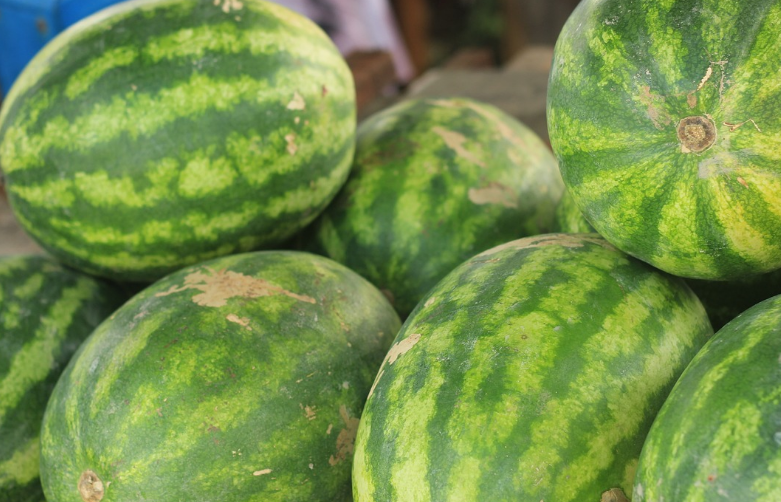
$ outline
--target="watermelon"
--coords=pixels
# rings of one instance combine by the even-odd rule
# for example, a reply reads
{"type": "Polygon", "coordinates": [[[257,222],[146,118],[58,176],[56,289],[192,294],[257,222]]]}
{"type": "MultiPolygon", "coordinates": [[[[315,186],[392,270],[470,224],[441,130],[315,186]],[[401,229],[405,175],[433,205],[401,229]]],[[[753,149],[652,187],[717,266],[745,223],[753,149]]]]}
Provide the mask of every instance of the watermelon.
{"type": "Polygon", "coordinates": [[[585,218],[580,210],[577,206],[569,191],[565,189],[554,213],[554,221],[552,226],[553,232],[564,233],[592,233],[597,232],[585,218]]]}
{"type": "Polygon", "coordinates": [[[613,245],[663,270],[686,278],[730,280],[781,269],[781,166],[778,153],[781,142],[781,118],[776,105],[781,96],[778,63],[781,53],[781,3],[776,0],[677,0],[583,0],[572,14],[558,38],[549,83],[547,110],[550,139],[565,183],[588,221],[613,245]]]}
{"type": "Polygon", "coordinates": [[[39,479],[39,450],[41,422],[47,402],[60,374],[75,351],[99,323],[121,305],[125,298],[117,287],[65,268],[45,256],[22,255],[0,257],[0,502],[42,502],[43,495],[39,479]]]}
{"type": "Polygon", "coordinates": [[[781,457],[780,442],[781,406],[779,354],[781,350],[781,296],[776,296],[751,308],[723,327],[691,362],[670,394],[653,425],[642,451],[635,484],[633,501],[638,502],[735,500],[762,502],[776,502],[781,499],[781,457]]]}
{"type": "Polygon", "coordinates": [[[304,17],[275,4],[259,0],[134,0],[102,11],[61,33],[34,58],[9,92],[0,119],[0,163],[5,174],[10,204],[25,230],[59,260],[88,272],[118,280],[150,282],[181,267],[217,256],[277,245],[313,220],[338,191],[348,175],[354,149],[355,91],[351,73],[343,58],[322,30],[304,17]]]}
{"type": "Polygon", "coordinates": [[[465,98],[448,99],[408,99],[371,117],[358,128],[355,158],[348,183],[316,224],[311,249],[324,254],[358,272],[386,293],[402,316],[408,315],[425,293],[457,265],[477,253],[510,240],[547,231],[551,226],[554,209],[563,188],[554,158],[542,141],[524,125],[492,106],[465,98]]]}
{"type": "Polygon", "coordinates": [[[294,501],[332,501],[349,499],[351,460],[360,413],[374,377],[401,323],[384,296],[359,275],[324,257],[293,251],[259,251],[214,259],[167,276],[134,297],[94,331],[63,374],[46,409],[41,438],[41,479],[48,502],[97,502],[150,500],[199,502],[294,501]]]}
{"type": "Polygon", "coordinates": [[[664,274],[614,248],[596,234],[549,234],[517,240],[494,248],[466,261],[434,287],[406,321],[388,353],[368,398],[356,439],[353,480],[355,502],[382,501],[581,501],[625,502],[632,489],[635,468],[648,429],[680,373],[713,332],[701,303],[681,279],[664,274]]]}

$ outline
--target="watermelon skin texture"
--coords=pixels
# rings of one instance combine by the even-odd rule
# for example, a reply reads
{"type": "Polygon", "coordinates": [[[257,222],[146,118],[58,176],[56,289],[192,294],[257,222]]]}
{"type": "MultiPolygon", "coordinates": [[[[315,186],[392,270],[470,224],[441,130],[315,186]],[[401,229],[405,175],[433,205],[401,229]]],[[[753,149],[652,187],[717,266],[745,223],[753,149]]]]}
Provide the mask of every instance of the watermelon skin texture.
{"type": "Polygon", "coordinates": [[[49,258],[41,256],[21,255],[0,258],[0,502],[42,502],[44,498],[39,478],[39,458],[40,426],[49,397],[62,371],[83,340],[126,299],[115,286],[63,267],[49,258]]]}
{"type": "Polygon", "coordinates": [[[552,227],[553,232],[560,233],[596,233],[596,231],[585,218],[575,202],[569,191],[565,189],[554,213],[554,221],[552,227]]]}
{"type": "Polygon", "coordinates": [[[106,502],[147,500],[200,501],[329,501],[349,499],[353,442],[363,404],[380,363],[402,323],[383,295],[360,276],[327,258],[294,251],[264,251],[219,258],[169,275],[134,297],[93,333],[65,372],[51,398],[43,423],[41,474],[48,502],[83,502],[92,498],[106,502]]]}
{"type": "Polygon", "coordinates": [[[432,289],[403,325],[376,379],[366,405],[357,436],[353,476],[355,502],[516,500],[523,501],[625,501],[632,489],[635,468],[646,433],[673,384],[700,347],[713,333],[699,300],[682,281],[621,253],[595,234],[549,234],[514,241],[482,253],[462,264],[432,289]]]}
{"type": "Polygon", "coordinates": [[[752,307],[724,326],[692,361],[675,386],[653,425],[643,449],[638,468],[633,500],[637,502],[666,501],[686,502],[720,500],[738,500],[748,502],[773,502],[781,500],[779,477],[781,466],[778,425],[781,421],[781,399],[779,395],[779,354],[781,350],[781,296],[776,296],[752,307]]]}
{"type": "Polygon", "coordinates": [[[574,11],[557,40],[549,85],[547,110],[550,137],[565,183],[588,221],[609,241],[626,252],[674,275],[699,279],[730,280],[781,269],[781,170],[777,158],[781,116],[777,112],[781,91],[777,85],[777,65],[781,43],[781,3],[775,0],[713,2],[709,0],[584,0],[574,11]]]}
{"type": "Polygon", "coordinates": [[[354,150],[355,92],[351,73],[335,46],[315,24],[288,9],[260,0],[136,0],[109,8],[68,29],[45,47],[20,76],[7,97],[0,120],[0,159],[12,208],[26,231],[61,261],[90,273],[124,281],[151,282],[172,271],[217,256],[277,245],[311,222],[336,194],[347,178],[354,150]]]}
{"type": "Polygon", "coordinates": [[[530,129],[495,107],[465,98],[448,99],[410,99],[374,115],[361,124],[357,132],[356,154],[349,180],[334,202],[316,223],[313,250],[324,254],[358,272],[388,294],[402,317],[408,315],[425,293],[457,265],[477,253],[507,241],[548,231],[563,187],[553,156],[544,144],[530,129]]]}

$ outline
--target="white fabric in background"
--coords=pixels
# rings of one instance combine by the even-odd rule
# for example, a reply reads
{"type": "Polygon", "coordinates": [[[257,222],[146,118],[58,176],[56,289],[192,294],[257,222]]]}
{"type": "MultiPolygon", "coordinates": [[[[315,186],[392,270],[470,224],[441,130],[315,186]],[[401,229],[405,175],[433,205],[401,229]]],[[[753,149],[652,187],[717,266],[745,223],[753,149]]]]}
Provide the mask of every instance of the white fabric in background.
{"type": "Polygon", "coordinates": [[[292,9],[313,20],[325,28],[340,51],[344,55],[357,50],[388,50],[392,55],[397,75],[402,82],[408,82],[415,74],[405,46],[399,33],[395,17],[387,0],[273,0],[274,2],[292,9]]]}

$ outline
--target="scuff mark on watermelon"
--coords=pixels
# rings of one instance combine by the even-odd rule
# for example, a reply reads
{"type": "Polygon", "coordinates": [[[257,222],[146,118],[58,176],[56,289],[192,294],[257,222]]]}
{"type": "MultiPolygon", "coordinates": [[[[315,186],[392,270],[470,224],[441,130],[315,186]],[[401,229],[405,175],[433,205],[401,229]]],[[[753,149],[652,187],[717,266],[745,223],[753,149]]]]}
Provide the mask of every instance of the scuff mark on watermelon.
{"type": "Polygon", "coordinates": [[[436,126],[432,130],[442,138],[446,145],[451,149],[459,156],[485,169],[486,164],[476,155],[465,148],[464,145],[468,138],[457,132],[447,130],[440,126],[436,126]]]}
{"type": "Polygon", "coordinates": [[[287,110],[305,110],[306,104],[304,98],[296,91],[293,98],[287,106],[287,110]]]}
{"type": "Polygon", "coordinates": [[[405,354],[411,350],[419,341],[421,338],[421,334],[416,333],[393,345],[387,354],[383,362],[376,378],[369,392],[367,399],[372,396],[377,384],[378,384],[384,374],[384,371],[386,364],[393,365],[400,356],[405,354]]]}
{"type": "Polygon", "coordinates": [[[306,418],[310,421],[315,419],[316,417],[316,406],[304,406],[301,402],[299,405],[302,410],[304,410],[306,418]]]}
{"type": "Polygon", "coordinates": [[[285,135],[285,139],[287,143],[287,150],[290,155],[294,155],[297,153],[298,147],[295,142],[297,136],[293,133],[285,135]]]}
{"type": "Polygon", "coordinates": [[[340,415],[345,425],[344,429],[341,430],[336,441],[337,452],[329,458],[329,464],[333,466],[337,465],[341,462],[350,458],[354,451],[354,444],[357,433],[358,426],[360,422],[358,418],[350,417],[348,410],[344,405],[340,405],[340,415]]]}
{"type": "Polygon", "coordinates": [[[235,11],[243,9],[243,3],[238,0],[214,0],[214,6],[220,6],[224,13],[230,13],[232,10],[235,11]]]}
{"type": "Polygon", "coordinates": [[[327,430],[326,429],[326,434],[329,435],[331,434],[333,428],[333,424],[329,424],[327,430]]]}
{"type": "Polygon", "coordinates": [[[629,502],[629,500],[626,496],[622,489],[618,488],[614,488],[602,493],[600,502],[629,502]]]}
{"type": "Polygon", "coordinates": [[[436,300],[436,297],[431,297],[425,302],[424,307],[427,308],[431,306],[436,300]]]}
{"type": "Polygon", "coordinates": [[[260,470],[253,472],[254,477],[255,476],[258,476],[270,474],[272,471],[273,473],[272,469],[267,468],[265,469],[260,470]]]}
{"type": "Polygon", "coordinates": [[[250,318],[242,318],[235,314],[230,314],[225,318],[229,321],[240,325],[244,327],[249,330],[253,329],[249,326],[250,318]]]}
{"type": "Polygon", "coordinates": [[[202,292],[192,297],[192,302],[205,307],[221,307],[226,305],[228,300],[235,297],[246,298],[256,298],[269,296],[282,295],[307,303],[316,304],[316,300],[311,297],[294,293],[262,279],[258,279],[228,270],[222,270],[216,271],[208,267],[203,270],[194,272],[185,277],[184,286],[173,286],[166,291],[157,293],[155,297],[162,297],[192,289],[200,290],[202,292]]]}
{"type": "Polygon", "coordinates": [[[470,188],[468,191],[468,197],[470,201],[477,205],[498,204],[508,208],[517,208],[518,206],[516,193],[508,187],[497,182],[490,182],[487,187],[477,188],[470,188]]]}

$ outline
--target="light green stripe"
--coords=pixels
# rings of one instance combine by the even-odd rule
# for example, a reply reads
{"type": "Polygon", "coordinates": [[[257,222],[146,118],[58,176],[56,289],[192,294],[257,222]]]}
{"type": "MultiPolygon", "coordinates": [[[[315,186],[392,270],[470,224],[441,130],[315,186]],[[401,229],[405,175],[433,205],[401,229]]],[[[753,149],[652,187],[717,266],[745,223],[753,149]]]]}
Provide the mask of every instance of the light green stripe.
{"type": "MultiPolygon", "coordinates": [[[[717,418],[713,418],[714,422],[719,424],[718,428],[712,438],[708,449],[709,455],[699,460],[697,471],[691,478],[697,480],[710,479],[740,465],[742,460],[753,453],[765,440],[760,433],[763,420],[761,412],[756,405],[745,400],[741,400],[731,406],[717,418]]],[[[711,499],[708,494],[711,490],[709,486],[695,484],[690,487],[685,500],[689,502],[707,502],[711,499]]]]}
{"type": "Polygon", "coordinates": [[[73,317],[82,306],[82,302],[90,298],[94,293],[91,280],[80,279],[75,286],[63,290],[59,299],[40,320],[33,339],[22,347],[12,358],[9,371],[0,382],[0,423],[5,416],[18,405],[32,387],[46,379],[54,364],[60,348],[60,343],[68,334],[68,328],[72,323],[73,317]]]}
{"type": "MultiPolygon", "coordinates": [[[[41,294],[41,289],[44,282],[44,273],[36,273],[27,278],[27,280],[21,285],[14,289],[14,296],[19,299],[24,300],[32,300],[37,294],[41,294]]],[[[2,305],[2,301],[0,299],[0,305],[2,305]]]]}
{"type": "Polygon", "coordinates": [[[138,56],[138,47],[118,47],[109,49],[96,58],[90,60],[88,64],[76,71],[68,80],[65,90],[65,95],[72,100],[86,92],[108,71],[130,65],[134,62],[138,56]]]}
{"type": "Polygon", "coordinates": [[[39,476],[40,439],[37,437],[30,440],[23,446],[15,450],[13,456],[4,462],[0,463],[0,492],[3,487],[11,484],[22,485],[28,484],[39,476]]]}
{"type": "Polygon", "coordinates": [[[188,161],[181,173],[179,179],[179,193],[188,198],[197,198],[222,192],[232,185],[237,175],[236,171],[229,160],[225,158],[211,158],[205,156],[188,161]]]}
{"type": "Polygon", "coordinates": [[[644,143],[644,138],[632,132],[613,129],[608,130],[595,124],[593,120],[583,120],[572,117],[568,110],[563,107],[550,108],[550,122],[556,124],[557,129],[567,132],[566,142],[558,143],[557,154],[566,157],[583,151],[596,152],[606,150],[615,150],[620,151],[630,148],[641,147],[644,143]]]}
{"type": "MultiPolygon", "coordinates": [[[[659,231],[662,235],[675,236],[675,241],[661,240],[653,258],[656,266],[668,270],[674,270],[680,258],[680,249],[699,249],[700,253],[687,261],[689,273],[709,276],[712,272],[714,265],[714,259],[710,251],[703,247],[701,240],[702,235],[697,225],[700,216],[697,206],[698,197],[693,184],[684,182],[671,184],[668,188],[672,192],[670,197],[661,209],[661,216],[659,220],[659,231]]],[[[637,227],[635,231],[642,232],[641,228],[637,227]]],[[[636,207],[641,207],[638,200],[636,207]]],[[[703,184],[703,180],[696,180],[703,184]]]]}
{"type": "Polygon", "coordinates": [[[688,52],[688,48],[683,42],[682,26],[679,30],[670,24],[668,18],[669,12],[676,3],[672,0],[645,2],[644,7],[647,30],[651,37],[651,43],[648,48],[650,59],[655,65],[653,71],[660,73],[665,83],[673,89],[683,77],[681,70],[682,66],[680,62],[688,52]]]}

